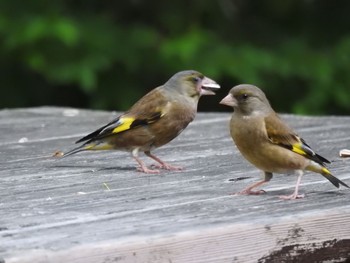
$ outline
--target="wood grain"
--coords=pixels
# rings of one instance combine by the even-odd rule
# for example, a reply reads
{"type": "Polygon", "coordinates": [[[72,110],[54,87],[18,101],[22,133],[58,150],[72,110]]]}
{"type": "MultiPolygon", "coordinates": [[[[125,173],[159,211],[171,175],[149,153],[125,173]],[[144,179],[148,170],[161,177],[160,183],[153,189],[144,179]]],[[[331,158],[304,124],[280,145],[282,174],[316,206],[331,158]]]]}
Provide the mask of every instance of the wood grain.
{"type": "MultiPolygon", "coordinates": [[[[173,142],[155,151],[157,155],[172,164],[185,166],[186,170],[182,172],[163,171],[160,175],[147,175],[136,172],[134,162],[127,152],[104,152],[84,153],[60,160],[50,157],[57,151],[65,151],[72,148],[75,140],[115,117],[116,113],[59,108],[44,107],[0,111],[0,236],[0,257],[7,262],[279,262],[283,259],[304,260],[313,256],[326,260],[329,256],[335,263],[350,257],[350,206],[348,189],[336,189],[320,175],[308,173],[304,176],[300,191],[306,194],[306,198],[294,201],[283,201],[276,197],[293,192],[296,176],[276,175],[264,188],[268,194],[261,196],[233,196],[228,194],[240,190],[260,177],[261,173],[245,161],[236,150],[229,135],[228,124],[230,113],[199,113],[194,122],[173,142]]],[[[349,159],[339,158],[339,149],[350,148],[350,117],[306,117],[281,115],[317,152],[333,162],[329,167],[333,174],[346,183],[350,184],[349,159]]],[[[153,163],[148,158],[142,157],[149,164],[153,163]]]]}

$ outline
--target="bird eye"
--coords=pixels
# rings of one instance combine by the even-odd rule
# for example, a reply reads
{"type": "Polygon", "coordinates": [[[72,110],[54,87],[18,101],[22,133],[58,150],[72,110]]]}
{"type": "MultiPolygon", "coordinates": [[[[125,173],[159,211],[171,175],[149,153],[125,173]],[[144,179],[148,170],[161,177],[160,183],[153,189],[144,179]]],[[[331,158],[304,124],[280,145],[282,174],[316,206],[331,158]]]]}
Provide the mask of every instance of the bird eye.
{"type": "Polygon", "coordinates": [[[249,95],[245,93],[241,95],[242,100],[247,100],[249,96],[247,96],[249,95]]]}
{"type": "Polygon", "coordinates": [[[196,83],[198,83],[201,79],[198,77],[193,77],[193,79],[192,80],[196,83]]]}

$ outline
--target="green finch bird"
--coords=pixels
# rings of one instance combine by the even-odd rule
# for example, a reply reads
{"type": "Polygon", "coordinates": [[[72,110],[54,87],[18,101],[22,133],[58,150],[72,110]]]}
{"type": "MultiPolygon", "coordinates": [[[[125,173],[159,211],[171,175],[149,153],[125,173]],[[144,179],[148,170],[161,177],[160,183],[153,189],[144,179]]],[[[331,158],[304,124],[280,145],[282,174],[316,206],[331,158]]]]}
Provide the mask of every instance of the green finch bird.
{"type": "Polygon", "coordinates": [[[112,121],[93,132],[80,139],[76,143],[85,142],[82,145],[64,154],[64,157],[83,151],[106,150],[118,150],[131,152],[133,157],[140,166],[138,170],[145,173],[159,173],[159,170],[147,168],[143,161],[138,157],[139,152],[143,152],[149,157],[159,163],[158,168],[169,170],[180,170],[183,168],[173,166],[164,162],[150,152],[152,150],[166,144],[178,136],[196,116],[198,100],[203,95],[215,95],[213,91],[221,88],[218,84],[197,71],[189,70],[179,72],[170,78],[165,84],[154,89],[147,94],[132,106],[129,110],[112,121]]]}
{"type": "Polygon", "coordinates": [[[349,188],[349,186],[337,178],[333,176],[326,166],[326,163],[330,163],[328,160],[314,152],[307,143],[289,128],[279,117],[271,107],[263,91],[252,85],[243,84],[233,87],[225,98],[219,103],[233,107],[234,111],[230,123],[230,133],[237,147],[243,156],[251,163],[259,169],[263,171],[265,176],[264,180],[257,182],[238,193],[241,194],[260,194],[265,192],[261,190],[255,191],[253,189],[269,181],[272,177],[274,173],[288,173],[295,172],[299,175],[297,181],[294,194],[286,196],[281,196],[282,199],[295,199],[304,197],[304,195],[299,195],[298,190],[304,170],[315,172],[321,174],[326,178],[335,186],[339,188],[340,184],[349,188]]]}

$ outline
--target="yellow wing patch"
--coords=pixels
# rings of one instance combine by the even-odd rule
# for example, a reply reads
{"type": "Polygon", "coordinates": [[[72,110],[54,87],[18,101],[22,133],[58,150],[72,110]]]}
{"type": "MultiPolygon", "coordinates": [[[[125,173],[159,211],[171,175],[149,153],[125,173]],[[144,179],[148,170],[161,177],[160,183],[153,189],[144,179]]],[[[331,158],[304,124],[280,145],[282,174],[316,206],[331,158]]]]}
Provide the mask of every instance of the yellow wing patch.
{"type": "Polygon", "coordinates": [[[302,144],[298,143],[300,144],[293,144],[292,147],[292,151],[301,155],[307,155],[307,154],[302,148],[302,144]]]}
{"type": "Polygon", "coordinates": [[[117,127],[113,129],[112,133],[119,133],[123,131],[129,130],[130,128],[130,127],[135,120],[134,118],[130,117],[122,117],[124,118],[120,118],[118,122],[120,122],[120,123],[117,127]]]}

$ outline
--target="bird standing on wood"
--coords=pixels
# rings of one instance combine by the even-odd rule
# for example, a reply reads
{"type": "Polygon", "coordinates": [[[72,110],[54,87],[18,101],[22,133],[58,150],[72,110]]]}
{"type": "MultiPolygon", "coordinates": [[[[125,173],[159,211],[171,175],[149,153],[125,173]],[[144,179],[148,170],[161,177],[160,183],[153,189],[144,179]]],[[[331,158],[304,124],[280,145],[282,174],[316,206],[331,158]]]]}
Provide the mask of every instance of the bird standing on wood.
{"type": "Polygon", "coordinates": [[[145,173],[159,173],[158,169],[149,169],[137,155],[141,151],[159,163],[158,168],[169,170],[180,170],[183,168],[173,166],[164,162],[150,152],[152,150],[168,143],[180,134],[195,117],[197,110],[197,106],[199,99],[202,95],[215,95],[213,91],[221,88],[218,84],[197,71],[190,70],[178,72],[170,78],[165,84],[154,89],[144,96],[137,102],[126,112],[100,128],[77,141],[76,143],[85,142],[84,144],[64,154],[64,157],[83,151],[98,150],[117,150],[130,151],[133,157],[140,166],[138,170],[145,173]]]}
{"type": "Polygon", "coordinates": [[[314,152],[307,143],[289,128],[279,117],[272,108],[270,104],[262,90],[255,86],[246,84],[242,84],[232,88],[227,96],[221,100],[220,104],[222,104],[233,107],[234,111],[230,123],[230,133],[237,147],[243,156],[251,163],[259,169],[263,170],[265,175],[264,180],[257,182],[237,194],[264,194],[263,190],[254,191],[253,189],[269,181],[272,177],[274,173],[288,173],[295,172],[299,175],[297,181],[294,194],[286,196],[281,196],[282,199],[292,199],[303,198],[305,195],[299,195],[298,190],[304,170],[308,170],[314,172],[319,173],[329,180],[333,185],[339,188],[340,184],[349,188],[349,186],[337,178],[333,176],[326,166],[326,163],[330,163],[328,160],[314,152]]]}

